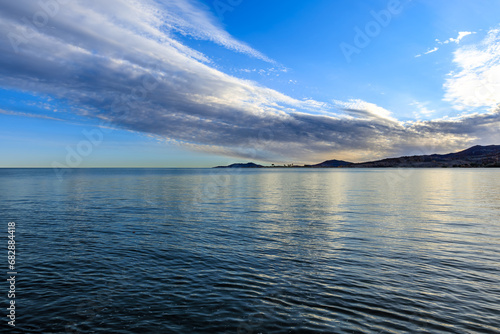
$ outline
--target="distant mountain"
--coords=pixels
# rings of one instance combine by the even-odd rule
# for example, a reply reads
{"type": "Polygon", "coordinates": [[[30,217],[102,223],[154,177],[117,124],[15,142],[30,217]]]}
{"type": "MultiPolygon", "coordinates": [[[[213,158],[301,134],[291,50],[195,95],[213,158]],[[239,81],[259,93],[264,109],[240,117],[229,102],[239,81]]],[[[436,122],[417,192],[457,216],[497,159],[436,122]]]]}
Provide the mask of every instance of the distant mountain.
{"type": "Polygon", "coordinates": [[[250,162],[248,163],[235,163],[228,166],[218,166],[214,168],[263,168],[264,166],[250,162]]]}
{"type": "Polygon", "coordinates": [[[480,146],[478,145],[465,150],[454,153],[444,154],[438,154],[415,156],[406,156],[395,158],[390,158],[371,162],[357,163],[350,165],[347,167],[356,168],[401,167],[423,168],[440,167],[500,167],[500,145],[480,146]]]}
{"type": "Polygon", "coordinates": [[[327,168],[344,167],[348,166],[354,163],[350,162],[349,162],[338,160],[329,160],[318,164],[312,165],[306,165],[303,167],[318,168],[327,168]]]}
{"type": "Polygon", "coordinates": [[[302,168],[380,168],[386,167],[395,168],[424,168],[447,167],[500,167],[500,145],[480,146],[478,145],[456,153],[413,156],[406,156],[375,161],[359,163],[354,163],[338,160],[329,160],[313,165],[308,165],[300,166],[294,165],[272,166],[263,166],[251,162],[247,163],[237,163],[226,166],[219,166],[214,168],[283,168],[287,167],[302,168]]]}

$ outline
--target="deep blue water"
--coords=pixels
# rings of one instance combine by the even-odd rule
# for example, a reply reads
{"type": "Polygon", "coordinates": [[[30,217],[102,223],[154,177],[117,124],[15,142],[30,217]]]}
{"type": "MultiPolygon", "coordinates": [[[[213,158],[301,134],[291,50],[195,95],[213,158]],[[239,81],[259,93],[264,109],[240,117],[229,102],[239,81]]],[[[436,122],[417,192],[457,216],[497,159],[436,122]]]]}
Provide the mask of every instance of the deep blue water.
{"type": "MultiPolygon", "coordinates": [[[[284,169],[246,170],[176,169],[82,169],[66,172],[60,180],[52,169],[0,169],[0,223],[5,232],[9,221],[16,222],[17,259],[16,304],[16,331],[33,333],[500,333],[500,169],[284,169]]],[[[3,301],[2,328],[6,328],[7,283],[3,301]]]]}

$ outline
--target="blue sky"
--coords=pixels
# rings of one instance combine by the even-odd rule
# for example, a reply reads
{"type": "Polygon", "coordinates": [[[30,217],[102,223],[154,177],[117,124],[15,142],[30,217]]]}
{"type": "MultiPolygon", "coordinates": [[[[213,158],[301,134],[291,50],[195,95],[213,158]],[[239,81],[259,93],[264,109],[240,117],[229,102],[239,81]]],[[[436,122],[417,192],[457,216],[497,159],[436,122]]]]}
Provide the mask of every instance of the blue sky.
{"type": "Polygon", "coordinates": [[[309,163],[332,159],[363,161],[398,155],[452,152],[477,144],[500,144],[500,3],[496,1],[430,1],[424,0],[356,1],[172,0],[166,1],[98,0],[66,2],[61,0],[21,1],[0,3],[0,167],[206,167],[240,161],[309,163]]]}

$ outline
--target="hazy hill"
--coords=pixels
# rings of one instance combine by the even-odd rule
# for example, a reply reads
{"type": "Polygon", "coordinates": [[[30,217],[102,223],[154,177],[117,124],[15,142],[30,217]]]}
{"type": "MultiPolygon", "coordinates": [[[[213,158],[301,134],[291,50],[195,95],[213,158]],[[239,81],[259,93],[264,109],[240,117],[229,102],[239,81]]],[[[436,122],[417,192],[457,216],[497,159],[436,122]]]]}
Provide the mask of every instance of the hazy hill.
{"type": "Polygon", "coordinates": [[[248,162],[250,163],[235,163],[228,166],[218,166],[214,168],[263,168],[264,166],[256,164],[252,162],[248,162]]]}
{"type": "Polygon", "coordinates": [[[349,162],[338,160],[329,160],[318,164],[312,165],[306,165],[303,167],[320,168],[327,168],[344,167],[348,166],[354,163],[350,162],[349,162]]]}

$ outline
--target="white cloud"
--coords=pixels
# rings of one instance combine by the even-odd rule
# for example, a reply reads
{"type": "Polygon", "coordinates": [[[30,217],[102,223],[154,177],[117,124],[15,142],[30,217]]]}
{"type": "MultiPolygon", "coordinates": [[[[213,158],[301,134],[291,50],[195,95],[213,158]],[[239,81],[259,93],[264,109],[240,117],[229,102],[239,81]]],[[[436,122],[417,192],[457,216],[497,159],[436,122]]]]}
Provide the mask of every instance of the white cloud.
{"type": "Polygon", "coordinates": [[[438,47],[434,47],[436,48],[431,49],[424,53],[425,54],[429,54],[437,51],[438,50],[440,49],[438,47]]]}
{"type": "MultiPolygon", "coordinates": [[[[459,44],[462,39],[467,36],[473,34],[475,34],[475,32],[463,31],[464,32],[459,32],[457,38],[450,38],[442,42],[438,39],[434,39],[439,45],[448,44],[452,42],[459,44]]],[[[415,56],[417,58],[423,56],[421,55],[426,55],[435,52],[439,50],[439,47],[435,47],[431,49],[422,54],[419,54],[415,56]]]]}
{"type": "Polygon", "coordinates": [[[458,70],[451,73],[443,86],[446,91],[445,100],[451,102],[456,109],[461,110],[468,108],[496,108],[500,103],[500,29],[492,29],[488,33],[484,40],[477,44],[462,47],[454,52],[454,61],[458,70]]]}
{"type": "Polygon", "coordinates": [[[467,36],[473,34],[475,34],[475,32],[463,31],[461,32],[459,32],[457,38],[449,38],[449,39],[442,42],[441,42],[438,40],[439,44],[447,44],[453,42],[457,44],[459,44],[462,39],[467,36]]]}
{"type": "Polygon", "coordinates": [[[428,118],[432,116],[435,112],[435,110],[431,110],[426,107],[431,103],[427,102],[423,102],[415,101],[409,105],[414,106],[418,109],[413,113],[416,119],[419,120],[422,118],[428,118]]]}
{"type": "Polygon", "coordinates": [[[381,121],[380,120],[393,122],[397,122],[397,120],[391,116],[391,112],[375,104],[371,103],[358,99],[352,99],[346,102],[335,100],[333,101],[336,106],[346,112],[350,115],[362,118],[381,121]]]}
{"type": "Polygon", "coordinates": [[[432,49],[430,49],[423,54],[419,54],[415,56],[415,58],[422,57],[420,56],[425,55],[438,51],[439,49],[440,48],[436,47],[432,49]]]}
{"type": "Polygon", "coordinates": [[[227,48],[243,53],[247,54],[270,63],[276,62],[244,43],[235,39],[231,35],[221,28],[214,16],[210,15],[208,11],[203,9],[200,4],[190,0],[169,0],[167,1],[162,1],[161,5],[164,9],[161,16],[167,28],[201,39],[209,40],[227,48]]]}

